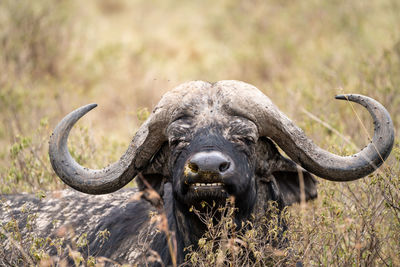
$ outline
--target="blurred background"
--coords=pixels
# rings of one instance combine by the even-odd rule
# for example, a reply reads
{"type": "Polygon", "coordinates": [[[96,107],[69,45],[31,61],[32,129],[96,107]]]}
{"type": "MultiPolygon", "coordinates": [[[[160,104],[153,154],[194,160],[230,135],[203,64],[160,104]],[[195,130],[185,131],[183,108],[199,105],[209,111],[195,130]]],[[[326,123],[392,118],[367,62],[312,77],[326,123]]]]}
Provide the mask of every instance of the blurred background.
{"type": "MultiPolygon", "coordinates": [[[[368,134],[372,133],[371,119],[366,111],[343,101],[334,100],[335,94],[356,93],[370,96],[381,102],[390,112],[396,128],[400,121],[400,2],[396,0],[364,1],[343,1],[339,0],[317,1],[247,0],[194,1],[172,0],[37,0],[2,0],[0,4],[0,188],[2,193],[32,192],[40,195],[49,190],[65,188],[52,172],[47,155],[47,142],[53,128],[62,117],[79,106],[93,102],[100,105],[82,119],[71,133],[70,150],[79,162],[93,168],[102,167],[118,158],[123,153],[140,124],[165,92],[186,81],[195,80],[215,81],[227,79],[241,80],[257,86],[285,113],[297,123],[319,145],[333,152],[344,154],[353,152],[368,143],[368,134]],[[328,123],[329,127],[324,126],[320,121],[328,123]]],[[[307,236],[309,244],[302,239],[299,254],[310,265],[363,264],[400,266],[399,255],[400,206],[398,164],[399,148],[396,144],[395,151],[382,171],[363,180],[347,184],[338,184],[320,181],[320,198],[297,215],[298,206],[293,208],[294,216],[310,219],[308,229],[298,226],[297,230],[307,236]],[[336,252],[343,247],[341,258],[349,261],[335,261],[335,253],[329,252],[323,244],[337,245],[336,252]]]]}

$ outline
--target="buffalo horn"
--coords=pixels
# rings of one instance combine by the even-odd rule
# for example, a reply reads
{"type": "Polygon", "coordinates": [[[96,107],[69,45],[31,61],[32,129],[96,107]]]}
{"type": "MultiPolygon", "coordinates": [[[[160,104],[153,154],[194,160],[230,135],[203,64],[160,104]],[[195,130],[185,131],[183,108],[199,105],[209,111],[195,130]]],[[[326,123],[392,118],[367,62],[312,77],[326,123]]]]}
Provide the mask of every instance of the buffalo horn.
{"type": "Polygon", "coordinates": [[[343,95],[336,96],[336,99],[352,101],[365,107],[372,116],[375,127],[371,143],[359,152],[349,156],[342,156],[330,153],[314,144],[312,140],[271,102],[271,100],[255,87],[245,83],[236,81],[221,81],[215,85],[224,91],[225,99],[230,99],[230,102],[226,104],[226,110],[232,114],[246,117],[255,122],[259,130],[259,135],[269,137],[277,143],[288,156],[307,170],[324,179],[335,181],[351,181],[365,176],[371,173],[381,165],[390,153],[394,142],[394,129],[392,121],[386,109],[379,103],[373,99],[365,96],[353,94],[343,95]]]}
{"type": "Polygon", "coordinates": [[[165,136],[163,132],[167,123],[163,108],[156,109],[141,127],[140,127],[123,156],[116,162],[100,170],[94,170],[86,168],[77,163],[71,156],[68,150],[67,143],[70,130],[78,120],[88,112],[97,106],[96,104],[90,104],[79,108],[67,115],[56,127],[50,139],[49,146],[49,155],[52,166],[58,176],[68,185],[81,192],[92,194],[104,194],[116,191],[121,188],[133,179],[138,172],[143,168],[157,151],[165,140],[165,136]]]}

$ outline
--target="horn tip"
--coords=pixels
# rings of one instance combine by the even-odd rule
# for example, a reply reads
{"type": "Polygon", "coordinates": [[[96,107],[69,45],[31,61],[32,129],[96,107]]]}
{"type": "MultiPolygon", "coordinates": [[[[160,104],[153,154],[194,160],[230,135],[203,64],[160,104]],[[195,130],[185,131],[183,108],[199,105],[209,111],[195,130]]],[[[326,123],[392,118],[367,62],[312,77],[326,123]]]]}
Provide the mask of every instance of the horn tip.
{"type": "Polygon", "coordinates": [[[341,95],[337,95],[336,94],[335,99],[342,100],[344,100],[356,102],[363,101],[362,99],[365,99],[366,97],[361,95],[355,94],[339,94],[341,95]]]}
{"type": "Polygon", "coordinates": [[[96,103],[90,103],[92,104],[88,104],[84,106],[83,106],[77,110],[81,110],[79,111],[83,112],[82,115],[78,116],[80,117],[87,113],[98,106],[96,103]]]}
{"type": "Polygon", "coordinates": [[[348,100],[349,95],[345,95],[344,94],[340,95],[336,95],[335,98],[335,99],[344,100],[348,100]]]}
{"type": "Polygon", "coordinates": [[[97,107],[99,105],[95,103],[91,103],[91,104],[86,105],[87,108],[91,110],[92,109],[97,107]]]}

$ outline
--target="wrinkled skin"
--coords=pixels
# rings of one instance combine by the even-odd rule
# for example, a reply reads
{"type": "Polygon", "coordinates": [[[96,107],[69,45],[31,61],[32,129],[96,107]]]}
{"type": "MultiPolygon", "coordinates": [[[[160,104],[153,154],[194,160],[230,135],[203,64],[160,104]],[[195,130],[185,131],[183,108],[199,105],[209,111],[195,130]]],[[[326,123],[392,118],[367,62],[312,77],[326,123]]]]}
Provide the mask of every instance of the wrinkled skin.
{"type": "MultiPolygon", "coordinates": [[[[249,201],[249,207],[254,204],[256,190],[254,173],[255,167],[255,142],[250,140],[250,138],[242,134],[246,126],[253,126],[249,121],[239,123],[229,129],[229,135],[225,137],[221,133],[224,129],[219,125],[212,127],[202,128],[193,134],[193,138],[189,143],[183,140],[170,145],[172,152],[169,162],[175,199],[180,202],[188,206],[196,204],[205,199],[218,201],[226,199],[230,195],[234,196],[239,200],[245,200],[249,201]],[[204,151],[218,151],[228,156],[232,160],[231,164],[235,166],[234,171],[225,176],[222,181],[217,178],[210,177],[211,180],[224,182],[224,191],[218,190],[195,190],[189,185],[193,182],[189,174],[185,175],[185,170],[188,159],[191,155],[204,151]],[[241,139],[237,138],[239,135],[241,139]],[[170,167],[175,166],[175,168],[170,167]]],[[[178,128],[181,124],[178,122],[170,128],[178,128]]],[[[190,133],[183,133],[183,137],[190,138],[190,133]]],[[[240,210],[252,210],[244,207],[240,210]]]]}

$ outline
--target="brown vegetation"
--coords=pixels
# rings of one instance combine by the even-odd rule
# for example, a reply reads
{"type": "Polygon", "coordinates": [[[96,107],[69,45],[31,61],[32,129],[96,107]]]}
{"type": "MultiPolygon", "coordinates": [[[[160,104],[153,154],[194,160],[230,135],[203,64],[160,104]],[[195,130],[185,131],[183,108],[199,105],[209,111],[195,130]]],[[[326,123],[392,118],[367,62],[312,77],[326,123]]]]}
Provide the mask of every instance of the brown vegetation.
{"type": "MultiPolygon", "coordinates": [[[[393,0],[371,1],[238,1],[234,0],[212,1],[145,1],[109,0],[80,2],[63,0],[52,1],[4,0],[0,6],[0,193],[30,192],[44,197],[44,192],[65,187],[51,170],[47,154],[48,137],[56,123],[63,115],[77,107],[90,102],[98,102],[99,108],[80,123],[79,130],[72,133],[71,152],[80,163],[93,167],[104,166],[120,156],[143,118],[164,92],[185,81],[201,79],[211,81],[234,79],[249,82],[264,91],[287,115],[295,120],[320,146],[341,154],[353,152],[368,142],[368,129],[372,128],[368,113],[351,104],[334,101],[333,96],[340,93],[361,93],[375,98],[387,108],[396,127],[400,122],[400,11],[400,2],[393,0]]],[[[226,221],[210,226],[210,232],[202,239],[199,250],[189,252],[188,261],[200,266],[215,264],[246,264],[250,254],[260,258],[260,265],[269,261],[273,264],[303,262],[305,266],[400,266],[400,147],[397,142],[391,157],[381,169],[364,179],[349,183],[336,183],[320,180],[318,199],[310,203],[290,207],[283,216],[290,226],[286,234],[288,245],[284,250],[277,250],[264,243],[267,237],[257,236],[257,227],[232,240],[232,227],[229,223],[229,206],[226,221]]],[[[40,263],[47,267],[50,263],[45,250],[48,240],[21,240],[13,221],[1,226],[0,240],[13,239],[22,263],[40,263]]],[[[105,259],[88,258],[84,265],[100,264],[105,259]]],[[[278,227],[274,220],[270,220],[271,232],[278,227]]],[[[71,249],[72,257],[79,261],[83,259],[71,249]]]]}

